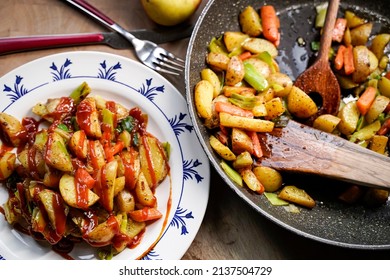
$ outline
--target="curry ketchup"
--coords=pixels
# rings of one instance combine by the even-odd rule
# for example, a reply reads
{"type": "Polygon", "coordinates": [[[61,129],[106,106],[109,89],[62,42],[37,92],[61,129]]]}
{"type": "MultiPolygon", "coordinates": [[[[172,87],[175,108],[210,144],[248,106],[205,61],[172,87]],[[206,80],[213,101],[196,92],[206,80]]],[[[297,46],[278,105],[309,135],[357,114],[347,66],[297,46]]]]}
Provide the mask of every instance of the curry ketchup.
{"type": "Polygon", "coordinates": [[[80,102],[80,103],[77,108],[76,116],[76,120],[81,130],[83,130],[88,134],[92,133],[91,132],[91,115],[95,110],[93,106],[88,102],[84,101],[85,102],[80,102]]]}

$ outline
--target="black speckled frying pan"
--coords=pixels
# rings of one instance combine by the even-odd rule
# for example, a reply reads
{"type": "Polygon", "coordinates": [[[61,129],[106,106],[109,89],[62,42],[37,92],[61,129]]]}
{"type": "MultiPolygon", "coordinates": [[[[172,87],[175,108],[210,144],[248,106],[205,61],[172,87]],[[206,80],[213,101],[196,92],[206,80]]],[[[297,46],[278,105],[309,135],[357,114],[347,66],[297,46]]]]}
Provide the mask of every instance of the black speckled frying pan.
{"type": "MultiPolygon", "coordinates": [[[[200,79],[200,70],[205,67],[205,58],[207,51],[207,46],[213,36],[218,36],[229,30],[239,30],[238,17],[239,12],[249,5],[258,8],[265,4],[271,4],[275,6],[281,21],[281,42],[278,61],[282,72],[289,74],[292,78],[296,78],[315,59],[310,47],[310,42],[319,40],[318,32],[314,31],[315,6],[324,1],[300,1],[272,0],[268,1],[248,0],[215,0],[209,2],[202,13],[195,27],[188,49],[185,79],[186,83],[186,92],[190,113],[193,120],[196,132],[213,166],[227,184],[243,199],[260,213],[281,226],[303,236],[326,243],[344,247],[364,249],[390,249],[390,203],[377,207],[369,207],[361,205],[347,205],[337,200],[337,196],[345,187],[343,183],[313,176],[308,176],[285,174],[284,181],[289,184],[293,184],[304,187],[317,201],[317,205],[313,210],[302,209],[298,215],[288,212],[282,207],[271,206],[265,197],[250,193],[246,188],[241,188],[234,184],[225,174],[219,165],[220,160],[213,152],[208,142],[209,135],[196,113],[193,98],[194,87],[200,79]],[[298,44],[297,38],[302,38],[306,45],[298,44]]],[[[339,12],[340,14],[348,8],[363,17],[374,22],[373,34],[385,31],[390,32],[390,6],[387,1],[379,0],[347,0],[341,2],[339,12]]]]}

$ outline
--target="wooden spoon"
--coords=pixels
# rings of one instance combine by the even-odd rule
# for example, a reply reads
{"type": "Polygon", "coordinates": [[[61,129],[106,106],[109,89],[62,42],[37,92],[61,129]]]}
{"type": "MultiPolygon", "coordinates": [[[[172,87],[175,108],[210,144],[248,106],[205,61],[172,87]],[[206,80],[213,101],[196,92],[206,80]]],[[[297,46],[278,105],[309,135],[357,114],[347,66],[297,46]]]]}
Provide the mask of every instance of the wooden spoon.
{"type": "Polygon", "coordinates": [[[309,123],[313,121],[318,116],[324,114],[331,114],[335,115],[338,111],[340,102],[340,86],[329,64],[329,52],[332,41],[332,34],[335,24],[340,0],[330,0],[327,11],[324,28],[320,43],[320,50],[317,58],[313,65],[299,75],[295,82],[295,86],[301,89],[309,95],[316,93],[320,95],[322,99],[322,104],[316,114],[310,118],[309,123]]]}
{"type": "Polygon", "coordinates": [[[278,170],[299,173],[319,175],[364,186],[381,188],[390,190],[390,158],[362,147],[346,140],[338,136],[318,130],[306,125],[290,120],[285,128],[275,128],[271,133],[259,134],[261,138],[263,146],[264,156],[261,160],[261,165],[272,167],[278,170]]]}

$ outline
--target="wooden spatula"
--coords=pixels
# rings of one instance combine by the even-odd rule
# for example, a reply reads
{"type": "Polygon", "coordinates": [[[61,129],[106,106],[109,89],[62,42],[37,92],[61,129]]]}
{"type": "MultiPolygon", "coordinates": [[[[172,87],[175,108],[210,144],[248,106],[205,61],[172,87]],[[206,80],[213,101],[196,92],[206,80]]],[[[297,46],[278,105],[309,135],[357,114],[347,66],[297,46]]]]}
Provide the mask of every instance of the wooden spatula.
{"type": "Polygon", "coordinates": [[[390,158],[379,154],[355,144],[335,135],[329,134],[294,121],[290,120],[285,128],[275,128],[273,132],[259,135],[262,139],[264,154],[261,164],[267,166],[272,167],[278,170],[308,174],[314,174],[370,187],[377,187],[385,189],[390,189],[390,158]]]}
{"type": "Polygon", "coordinates": [[[329,3],[326,16],[325,23],[321,37],[319,54],[315,62],[309,68],[299,75],[294,84],[296,86],[308,94],[311,95],[317,94],[321,96],[322,100],[322,104],[316,104],[321,106],[320,107],[317,113],[307,122],[310,123],[318,116],[324,114],[335,114],[338,112],[340,101],[340,87],[336,77],[331,68],[329,62],[329,52],[332,42],[332,37],[337,15],[340,0],[330,0],[329,3]]]}

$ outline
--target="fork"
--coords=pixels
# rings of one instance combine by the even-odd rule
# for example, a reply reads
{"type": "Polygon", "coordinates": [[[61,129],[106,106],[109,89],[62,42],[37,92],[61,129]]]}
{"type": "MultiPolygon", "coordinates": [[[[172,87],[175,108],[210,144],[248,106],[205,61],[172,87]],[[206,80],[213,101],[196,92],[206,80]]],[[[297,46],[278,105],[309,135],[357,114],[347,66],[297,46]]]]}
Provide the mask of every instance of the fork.
{"type": "Polygon", "coordinates": [[[175,75],[180,75],[184,69],[184,60],[167,51],[167,50],[148,40],[141,40],[136,37],[93,6],[84,0],[64,0],[67,2],[102,23],[107,27],[117,32],[123,36],[133,44],[137,56],[140,61],[147,66],[159,72],[175,75]]]}

